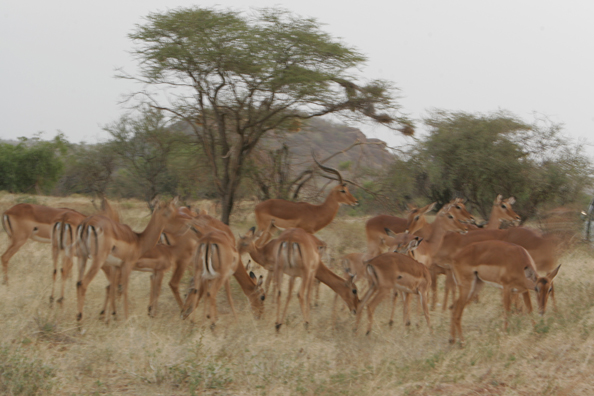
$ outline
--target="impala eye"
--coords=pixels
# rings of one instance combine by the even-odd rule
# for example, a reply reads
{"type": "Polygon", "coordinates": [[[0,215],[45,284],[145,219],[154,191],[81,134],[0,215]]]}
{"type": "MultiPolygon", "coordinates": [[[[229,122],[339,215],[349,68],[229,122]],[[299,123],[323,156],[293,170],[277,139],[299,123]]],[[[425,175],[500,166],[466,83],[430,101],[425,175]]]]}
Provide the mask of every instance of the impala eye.
{"type": "Polygon", "coordinates": [[[419,220],[419,216],[415,216],[414,220],[419,220]]]}
{"type": "Polygon", "coordinates": [[[502,208],[505,209],[507,208],[506,205],[501,205],[502,208]]]}
{"type": "Polygon", "coordinates": [[[453,219],[453,216],[449,215],[448,214],[448,218],[453,219]]]}
{"type": "Polygon", "coordinates": [[[535,289],[536,292],[538,292],[538,286],[536,286],[535,289]]]}
{"type": "Polygon", "coordinates": [[[456,206],[457,209],[461,209],[461,207],[457,205],[456,206]]]}
{"type": "Polygon", "coordinates": [[[346,193],[346,191],[344,190],[340,190],[341,193],[346,193]]]}

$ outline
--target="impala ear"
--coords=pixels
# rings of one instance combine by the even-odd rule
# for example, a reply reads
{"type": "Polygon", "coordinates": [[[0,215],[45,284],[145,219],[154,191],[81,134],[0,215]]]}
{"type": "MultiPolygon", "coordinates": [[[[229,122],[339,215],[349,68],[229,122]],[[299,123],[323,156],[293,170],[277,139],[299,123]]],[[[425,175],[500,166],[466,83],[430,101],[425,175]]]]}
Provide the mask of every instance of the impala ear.
{"type": "Polygon", "coordinates": [[[496,198],[496,201],[495,199],[494,204],[498,205],[501,204],[503,198],[502,195],[499,194],[496,198]]]}
{"type": "Polygon", "coordinates": [[[536,283],[538,278],[536,272],[530,266],[526,266],[524,269],[524,272],[526,277],[536,283]]]}
{"type": "Polygon", "coordinates": [[[423,214],[432,211],[437,203],[438,202],[434,202],[429,205],[428,205],[420,210],[421,213],[419,214],[423,214]]]}
{"type": "Polygon", "coordinates": [[[396,235],[393,231],[386,227],[385,229],[384,227],[384,230],[388,236],[394,237],[396,235]]]}
{"type": "Polygon", "coordinates": [[[560,265],[556,267],[553,271],[546,275],[547,279],[550,281],[552,281],[558,273],[558,272],[560,268],[561,264],[560,265]]]}
{"type": "Polygon", "coordinates": [[[250,237],[254,235],[255,231],[255,226],[253,227],[251,227],[248,231],[246,235],[246,236],[250,236],[250,237]]]}
{"type": "Polygon", "coordinates": [[[417,209],[418,208],[415,204],[409,203],[407,203],[407,206],[410,211],[413,211],[417,209]]]}
{"type": "Polygon", "coordinates": [[[179,195],[175,197],[174,197],[171,202],[173,205],[177,206],[180,200],[180,196],[179,195]]]}
{"type": "Polygon", "coordinates": [[[514,197],[511,197],[507,199],[507,202],[511,205],[515,204],[516,200],[514,197]]]}
{"type": "Polygon", "coordinates": [[[258,280],[257,285],[259,288],[262,284],[264,279],[262,275],[261,274],[258,280]]]}
{"type": "Polygon", "coordinates": [[[250,278],[254,279],[252,280],[257,280],[257,278],[255,274],[251,271],[249,273],[250,278]]]}
{"type": "MultiPolygon", "coordinates": [[[[245,267],[246,269],[246,271],[250,271],[251,264],[251,260],[248,260],[248,262],[245,267]]],[[[250,276],[251,276],[254,274],[250,272],[250,276]]]]}

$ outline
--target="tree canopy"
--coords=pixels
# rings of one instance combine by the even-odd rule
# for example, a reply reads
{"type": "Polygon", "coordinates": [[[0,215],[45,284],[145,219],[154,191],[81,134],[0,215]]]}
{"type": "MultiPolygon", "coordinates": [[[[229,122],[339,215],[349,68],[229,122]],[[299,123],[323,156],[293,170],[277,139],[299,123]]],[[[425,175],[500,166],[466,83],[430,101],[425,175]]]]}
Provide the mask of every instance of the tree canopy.
{"type": "Polygon", "coordinates": [[[191,7],[151,14],[129,35],[135,46],[133,53],[139,64],[138,74],[121,76],[141,82],[144,88],[131,96],[167,112],[174,118],[185,121],[192,129],[197,141],[207,159],[222,202],[223,220],[227,222],[233,205],[234,194],[241,180],[246,160],[263,135],[270,131],[293,128],[296,120],[304,120],[328,114],[338,114],[351,119],[372,120],[409,135],[413,133],[412,123],[399,114],[396,91],[392,83],[382,80],[359,81],[354,72],[365,64],[365,56],[324,32],[316,19],[298,17],[282,9],[264,9],[248,14],[212,8],[191,7]]]}

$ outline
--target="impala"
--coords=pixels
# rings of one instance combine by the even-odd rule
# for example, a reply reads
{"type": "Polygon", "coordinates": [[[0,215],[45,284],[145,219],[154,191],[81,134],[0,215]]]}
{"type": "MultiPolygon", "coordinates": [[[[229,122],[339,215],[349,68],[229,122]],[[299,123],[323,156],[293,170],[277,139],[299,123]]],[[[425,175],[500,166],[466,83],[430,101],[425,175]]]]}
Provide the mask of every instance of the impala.
{"type": "MultiPolygon", "coordinates": [[[[275,261],[277,257],[279,241],[278,238],[269,241],[270,233],[270,225],[257,239],[255,233],[255,228],[250,229],[244,236],[240,237],[237,243],[237,248],[240,254],[250,253],[251,259],[269,271],[269,276],[266,277],[267,283],[271,279],[274,269],[275,261]]],[[[325,284],[329,287],[346,303],[348,308],[351,312],[355,313],[357,309],[359,301],[357,295],[357,290],[351,280],[346,280],[340,277],[333,272],[320,260],[315,276],[319,281],[325,284]]],[[[325,243],[314,237],[319,251],[324,248],[325,243]]]]}
{"type": "Polygon", "coordinates": [[[9,236],[10,242],[9,246],[1,258],[4,274],[3,283],[8,285],[8,267],[9,261],[25,243],[29,239],[38,242],[51,243],[52,229],[56,221],[58,221],[63,214],[72,210],[65,208],[53,208],[34,204],[22,203],[13,206],[4,212],[2,216],[2,224],[4,229],[9,236]]]}
{"type": "MultiPolygon", "coordinates": [[[[56,301],[61,305],[64,300],[65,285],[70,276],[74,257],[79,255],[80,253],[76,247],[76,230],[78,226],[87,216],[74,210],[69,210],[64,213],[57,222],[53,224],[51,237],[53,265],[54,265],[52,290],[50,298],[50,304],[54,299],[54,290],[56,279],[59,255],[62,253],[61,283],[61,291],[60,298],[56,301]]],[[[101,205],[99,214],[105,216],[118,223],[120,221],[118,212],[113,209],[106,197],[102,195],[101,200],[101,205]]]]}
{"type": "MultiPolygon", "coordinates": [[[[180,234],[188,228],[187,222],[192,218],[176,208],[177,198],[171,201],[163,204],[157,204],[150,220],[144,231],[140,233],[133,232],[129,226],[116,222],[102,215],[94,215],[87,218],[80,224],[77,230],[78,247],[83,254],[79,258],[79,275],[77,285],[78,312],[77,319],[82,321],[86,291],[90,283],[104,265],[112,266],[110,274],[109,300],[114,313],[116,306],[116,285],[121,284],[124,301],[124,309],[125,317],[128,318],[128,282],[130,273],[134,265],[142,255],[155,246],[160,236],[163,231],[175,234],[180,234]],[[92,263],[89,271],[85,273],[86,262],[88,258],[92,258],[92,263]]],[[[106,321],[109,322],[110,315],[106,315],[106,321]]]]}
{"type": "Polygon", "coordinates": [[[559,270],[560,265],[544,277],[538,277],[533,259],[524,247],[501,241],[492,240],[470,244],[456,254],[453,260],[452,268],[459,292],[459,296],[452,311],[450,343],[455,342],[457,335],[462,343],[464,342],[461,326],[461,320],[464,308],[473,296],[478,294],[485,282],[503,288],[503,304],[505,313],[504,326],[507,330],[508,323],[507,319],[510,308],[512,292],[522,293],[529,313],[532,309],[528,290],[535,290],[537,294],[538,308],[541,315],[545,313],[548,297],[552,290],[553,281],[559,270]]]}
{"type": "Polygon", "coordinates": [[[299,301],[301,309],[305,322],[306,329],[309,324],[309,313],[312,285],[321,259],[319,250],[320,242],[317,238],[300,228],[291,228],[284,231],[278,238],[276,253],[276,258],[274,268],[274,289],[273,293],[277,298],[277,312],[276,329],[279,330],[286,316],[296,277],[300,277],[302,280],[298,294],[299,301]],[[281,296],[282,280],[285,273],[290,276],[286,302],[283,312],[281,317],[281,296]]]}
{"type": "Polygon", "coordinates": [[[292,228],[301,228],[307,232],[313,234],[330,224],[336,215],[338,211],[340,204],[357,205],[358,201],[349,191],[347,186],[338,170],[320,164],[314,157],[314,160],[319,167],[326,172],[334,174],[338,177],[339,185],[334,187],[322,205],[315,205],[304,202],[293,202],[280,199],[270,199],[256,205],[255,210],[258,233],[259,234],[274,220],[276,226],[283,229],[292,228]]]}
{"type": "Polygon", "coordinates": [[[385,298],[392,295],[396,301],[396,290],[403,292],[404,310],[404,322],[406,326],[410,323],[409,314],[409,294],[417,294],[421,300],[423,311],[428,327],[431,328],[428,306],[428,293],[431,282],[429,271],[427,267],[408,256],[397,253],[384,253],[374,258],[368,262],[366,269],[372,284],[362,300],[357,315],[355,330],[357,329],[364,307],[367,307],[369,322],[366,334],[370,333],[373,321],[373,316],[376,306],[385,298]]]}
{"type": "Polygon", "coordinates": [[[236,271],[240,263],[241,258],[232,241],[225,232],[213,229],[197,241],[199,245],[194,260],[194,269],[193,286],[189,291],[182,309],[182,318],[186,319],[195,309],[202,296],[206,293],[206,317],[211,320],[211,329],[215,327],[218,316],[216,305],[216,296],[220,288],[224,285],[226,290],[228,301],[235,319],[237,318],[231,295],[230,278],[236,271]]]}

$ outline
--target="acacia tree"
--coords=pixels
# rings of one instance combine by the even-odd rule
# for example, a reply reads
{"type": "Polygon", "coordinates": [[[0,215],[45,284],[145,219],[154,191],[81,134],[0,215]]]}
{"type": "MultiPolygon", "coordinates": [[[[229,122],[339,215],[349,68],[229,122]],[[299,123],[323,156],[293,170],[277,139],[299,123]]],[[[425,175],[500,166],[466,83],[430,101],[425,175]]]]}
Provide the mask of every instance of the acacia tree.
{"type": "Polygon", "coordinates": [[[362,83],[352,73],[366,61],[364,56],[323,31],[315,19],[301,18],[281,9],[263,9],[246,15],[229,10],[193,7],[148,14],[145,24],[137,25],[130,37],[135,45],[133,54],[140,64],[137,76],[122,73],[121,77],[132,79],[144,84],[142,90],[131,95],[169,113],[190,126],[203,153],[207,158],[222,204],[222,221],[228,224],[235,193],[241,181],[244,164],[262,137],[269,131],[289,128],[300,120],[331,114],[340,114],[360,120],[371,120],[408,134],[413,134],[412,124],[405,118],[398,115],[398,106],[395,99],[395,89],[389,81],[375,80],[362,83]]]}

